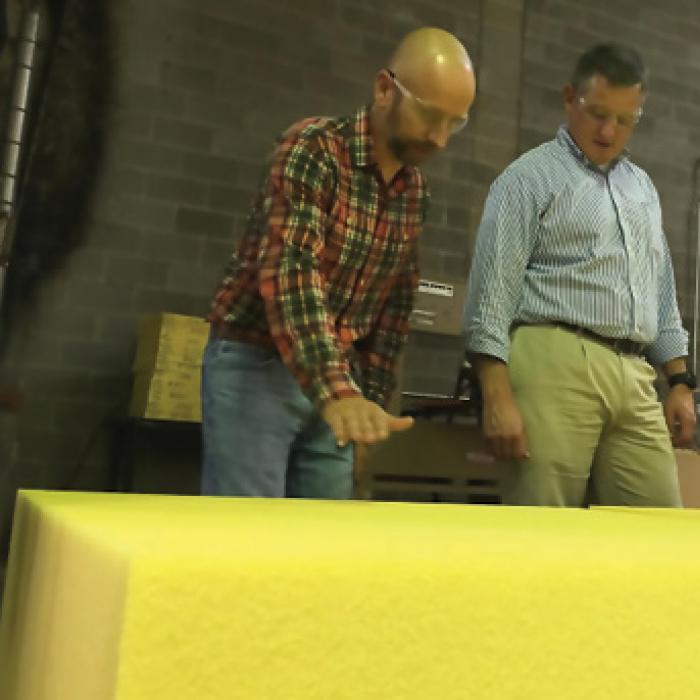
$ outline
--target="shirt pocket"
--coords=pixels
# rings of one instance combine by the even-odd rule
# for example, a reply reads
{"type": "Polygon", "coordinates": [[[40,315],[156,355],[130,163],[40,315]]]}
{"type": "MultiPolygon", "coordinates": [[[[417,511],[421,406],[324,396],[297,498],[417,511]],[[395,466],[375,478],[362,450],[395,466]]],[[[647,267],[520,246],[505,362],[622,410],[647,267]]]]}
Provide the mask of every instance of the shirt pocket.
{"type": "Polygon", "coordinates": [[[376,269],[376,275],[381,280],[394,277],[402,272],[406,266],[409,254],[415,243],[415,235],[407,225],[389,224],[384,237],[378,242],[376,269]]]}
{"type": "Polygon", "coordinates": [[[382,235],[377,238],[378,246],[376,272],[378,277],[384,279],[396,276],[404,270],[415,246],[423,225],[423,209],[408,202],[401,198],[397,198],[390,204],[380,225],[382,229],[382,235]]]}
{"type": "Polygon", "coordinates": [[[539,214],[537,245],[534,252],[533,261],[543,265],[573,265],[588,260],[595,255],[600,245],[602,233],[615,227],[615,215],[606,192],[595,183],[587,182],[577,187],[565,186],[556,192],[539,214]]]}
{"type": "Polygon", "coordinates": [[[373,231],[370,227],[371,223],[369,215],[352,212],[342,217],[331,217],[328,223],[325,248],[320,264],[321,274],[326,284],[325,290],[328,307],[333,315],[341,314],[351,301],[355,290],[360,288],[361,277],[371,254],[373,231]]]}
{"type": "Polygon", "coordinates": [[[361,270],[372,246],[373,228],[373,222],[367,214],[356,212],[351,212],[343,218],[331,218],[326,234],[325,259],[332,267],[340,267],[346,270],[361,270]]]}
{"type": "Polygon", "coordinates": [[[642,256],[650,261],[652,279],[658,280],[659,274],[663,267],[664,254],[665,250],[664,235],[660,209],[654,202],[642,202],[640,206],[645,231],[640,231],[640,239],[643,243],[642,256]]]}
{"type": "Polygon", "coordinates": [[[657,202],[645,193],[631,189],[624,197],[623,216],[629,227],[632,235],[632,241],[635,265],[641,268],[642,275],[647,267],[652,280],[656,280],[663,266],[665,251],[665,243],[661,210],[657,202]]]}

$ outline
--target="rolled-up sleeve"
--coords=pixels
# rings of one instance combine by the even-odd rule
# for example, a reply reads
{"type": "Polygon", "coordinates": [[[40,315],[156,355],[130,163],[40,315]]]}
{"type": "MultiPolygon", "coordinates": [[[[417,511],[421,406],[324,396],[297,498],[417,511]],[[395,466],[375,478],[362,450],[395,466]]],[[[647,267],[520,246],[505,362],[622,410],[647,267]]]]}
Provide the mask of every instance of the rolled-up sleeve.
{"type": "Polygon", "coordinates": [[[284,144],[277,151],[271,170],[268,192],[266,230],[259,257],[259,286],[272,338],[283,361],[312,402],[319,407],[327,400],[360,395],[360,390],[351,376],[351,369],[333,326],[325,301],[325,282],[320,271],[320,260],[324,244],[326,198],[332,192],[330,158],[318,141],[308,142],[301,138],[284,144]]]}
{"type": "Polygon", "coordinates": [[[534,198],[519,175],[506,171],[492,186],[487,199],[479,229],[470,273],[465,306],[464,323],[467,350],[471,353],[489,355],[507,362],[509,353],[509,332],[522,297],[525,274],[534,245],[536,232],[536,206],[534,198]]]}
{"type": "Polygon", "coordinates": [[[674,275],[671,256],[664,236],[659,273],[657,280],[658,288],[658,334],[654,342],[647,347],[646,354],[650,362],[655,365],[662,365],[673,359],[688,356],[688,333],[683,327],[677,302],[674,275]]]}

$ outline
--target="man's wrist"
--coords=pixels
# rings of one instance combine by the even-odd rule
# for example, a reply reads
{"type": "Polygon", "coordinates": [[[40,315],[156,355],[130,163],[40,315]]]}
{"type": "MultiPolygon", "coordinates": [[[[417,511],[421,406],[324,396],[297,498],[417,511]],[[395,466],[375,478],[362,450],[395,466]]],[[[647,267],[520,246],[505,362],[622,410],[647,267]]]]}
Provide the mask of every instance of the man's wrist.
{"type": "Polygon", "coordinates": [[[503,398],[508,398],[512,396],[507,364],[498,358],[494,358],[489,356],[480,356],[477,361],[477,372],[483,397],[485,401],[497,401],[503,398]]]}
{"type": "Polygon", "coordinates": [[[683,386],[692,391],[697,388],[697,380],[695,376],[692,372],[685,370],[685,371],[673,373],[667,379],[669,387],[672,389],[679,386],[683,387],[683,386]]]}

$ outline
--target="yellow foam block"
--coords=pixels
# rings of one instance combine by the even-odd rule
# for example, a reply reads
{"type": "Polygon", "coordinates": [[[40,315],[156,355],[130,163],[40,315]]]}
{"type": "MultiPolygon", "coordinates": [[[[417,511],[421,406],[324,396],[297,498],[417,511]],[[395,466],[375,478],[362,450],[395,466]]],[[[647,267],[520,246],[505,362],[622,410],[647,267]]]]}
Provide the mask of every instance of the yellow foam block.
{"type": "Polygon", "coordinates": [[[552,700],[700,698],[697,655],[700,644],[700,516],[692,511],[573,510],[356,502],[330,502],[34,492],[19,495],[0,633],[0,696],[5,700],[271,700],[548,699],[552,700]]]}

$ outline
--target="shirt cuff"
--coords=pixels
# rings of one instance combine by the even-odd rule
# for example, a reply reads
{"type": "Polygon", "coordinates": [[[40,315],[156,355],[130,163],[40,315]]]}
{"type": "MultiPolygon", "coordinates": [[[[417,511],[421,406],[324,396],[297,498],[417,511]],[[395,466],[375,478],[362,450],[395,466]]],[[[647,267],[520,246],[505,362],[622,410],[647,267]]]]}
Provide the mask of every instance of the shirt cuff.
{"type": "Polygon", "coordinates": [[[645,353],[650,363],[656,366],[660,366],[674,359],[688,356],[688,335],[685,330],[679,331],[673,330],[660,333],[656,340],[645,349],[645,353]]]}
{"type": "Polygon", "coordinates": [[[320,377],[310,383],[305,392],[315,406],[320,409],[326,401],[361,396],[362,392],[349,374],[341,370],[328,370],[320,377]]]}
{"type": "Polygon", "coordinates": [[[510,345],[502,343],[495,339],[480,337],[481,338],[473,337],[467,340],[466,346],[467,352],[472,354],[487,355],[501,360],[505,363],[508,363],[510,345]]]}

